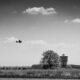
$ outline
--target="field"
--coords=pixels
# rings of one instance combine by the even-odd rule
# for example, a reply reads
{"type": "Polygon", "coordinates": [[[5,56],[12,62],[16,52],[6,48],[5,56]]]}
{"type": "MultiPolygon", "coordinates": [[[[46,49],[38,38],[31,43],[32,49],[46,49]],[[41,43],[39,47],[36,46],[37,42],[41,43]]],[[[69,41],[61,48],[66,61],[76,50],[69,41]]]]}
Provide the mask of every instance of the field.
{"type": "Polygon", "coordinates": [[[0,80],[78,80],[76,79],[19,79],[21,78],[17,79],[9,78],[11,79],[7,78],[0,78],[0,80]]]}
{"type": "Polygon", "coordinates": [[[0,70],[0,80],[35,80],[36,77],[36,80],[38,79],[43,80],[43,78],[46,78],[44,80],[46,79],[49,80],[49,79],[56,80],[60,80],[64,79],[62,80],[72,79],[73,80],[80,79],[80,70],[78,69],[58,69],[52,70],[54,69],[50,70],[52,69],[48,70],[36,69],[29,69],[25,70],[0,70]],[[6,79],[1,79],[4,78],[6,79]],[[28,79],[29,78],[31,79],[28,79]]]}

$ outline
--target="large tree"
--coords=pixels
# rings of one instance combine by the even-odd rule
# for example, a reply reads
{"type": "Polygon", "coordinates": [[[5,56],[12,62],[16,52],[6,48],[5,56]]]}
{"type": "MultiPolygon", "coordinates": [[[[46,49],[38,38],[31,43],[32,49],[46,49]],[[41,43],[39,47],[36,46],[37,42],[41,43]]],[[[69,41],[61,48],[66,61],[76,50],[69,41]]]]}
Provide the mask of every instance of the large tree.
{"type": "Polygon", "coordinates": [[[43,58],[41,59],[41,63],[43,66],[43,68],[51,68],[54,67],[52,68],[60,66],[60,59],[59,55],[55,52],[51,50],[50,50],[43,52],[43,58]]]}

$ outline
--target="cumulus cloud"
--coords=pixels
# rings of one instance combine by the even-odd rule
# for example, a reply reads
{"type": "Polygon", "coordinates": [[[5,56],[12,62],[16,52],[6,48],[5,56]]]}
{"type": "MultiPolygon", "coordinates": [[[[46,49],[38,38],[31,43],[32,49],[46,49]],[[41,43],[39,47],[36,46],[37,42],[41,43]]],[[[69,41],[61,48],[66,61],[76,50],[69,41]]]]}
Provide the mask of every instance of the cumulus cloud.
{"type": "Polygon", "coordinates": [[[80,23],[80,18],[75,18],[77,19],[72,20],[72,23],[80,23]]]}
{"type": "Polygon", "coordinates": [[[56,14],[56,12],[54,8],[50,8],[38,7],[33,7],[31,8],[27,8],[24,12],[23,10],[24,15],[25,13],[32,14],[38,14],[47,15],[56,14]]]}
{"type": "Polygon", "coordinates": [[[4,44],[5,43],[10,43],[15,41],[18,40],[16,37],[9,37],[5,38],[4,44]]]}

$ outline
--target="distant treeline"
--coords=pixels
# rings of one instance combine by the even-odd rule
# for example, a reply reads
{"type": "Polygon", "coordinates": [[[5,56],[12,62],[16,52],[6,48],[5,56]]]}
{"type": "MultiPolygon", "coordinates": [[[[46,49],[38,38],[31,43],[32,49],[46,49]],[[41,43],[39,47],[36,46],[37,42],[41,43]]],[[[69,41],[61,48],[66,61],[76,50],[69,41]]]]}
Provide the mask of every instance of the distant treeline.
{"type": "Polygon", "coordinates": [[[17,65],[17,67],[13,67],[3,66],[4,67],[0,67],[0,70],[22,70],[31,69],[31,67],[28,67],[24,66],[26,67],[22,66],[18,67],[17,65]]]}
{"type": "Polygon", "coordinates": [[[80,69],[80,65],[71,65],[72,68],[80,69]]]}
{"type": "MultiPolygon", "coordinates": [[[[43,69],[43,67],[39,64],[35,64],[37,65],[27,66],[19,66],[21,67],[17,66],[12,67],[10,66],[4,66],[0,67],[0,70],[21,70],[34,69],[43,69]]],[[[80,69],[80,65],[67,65],[66,69],[67,68],[69,68],[80,69]]]]}

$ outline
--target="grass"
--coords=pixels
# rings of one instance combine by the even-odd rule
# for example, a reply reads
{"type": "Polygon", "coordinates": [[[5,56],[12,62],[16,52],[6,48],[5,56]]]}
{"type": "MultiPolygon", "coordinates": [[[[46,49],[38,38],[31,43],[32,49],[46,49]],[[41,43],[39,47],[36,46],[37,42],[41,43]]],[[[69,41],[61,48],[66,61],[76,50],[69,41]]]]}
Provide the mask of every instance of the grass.
{"type": "MultiPolygon", "coordinates": [[[[79,69],[75,69],[71,68],[73,69],[54,69],[56,70],[50,69],[45,70],[43,69],[34,69],[20,70],[0,70],[0,77],[3,77],[8,78],[6,77],[12,78],[30,78],[34,80],[33,78],[42,78],[40,79],[46,78],[49,79],[47,78],[51,79],[55,79],[53,80],[57,79],[61,80],[59,79],[80,79],[80,70],[79,69]]],[[[26,79],[22,79],[25,80],[26,80],[26,79]]],[[[0,80],[1,80],[1,79],[0,78],[0,80]]],[[[11,79],[10,78],[10,80],[11,80],[11,79]]],[[[17,79],[15,79],[15,80],[16,80],[17,79]]],[[[27,80],[28,80],[29,79],[27,79],[27,80]]],[[[44,79],[44,80],[45,80],[46,79],[44,79]]]]}
{"type": "Polygon", "coordinates": [[[6,78],[0,78],[0,80],[77,80],[75,79],[23,79],[19,78],[19,79],[8,78],[4,79],[6,78]]]}

